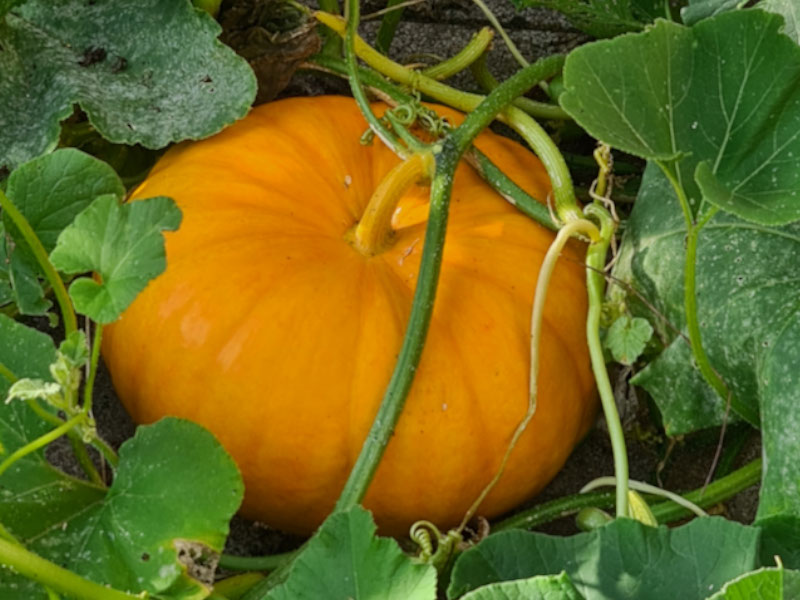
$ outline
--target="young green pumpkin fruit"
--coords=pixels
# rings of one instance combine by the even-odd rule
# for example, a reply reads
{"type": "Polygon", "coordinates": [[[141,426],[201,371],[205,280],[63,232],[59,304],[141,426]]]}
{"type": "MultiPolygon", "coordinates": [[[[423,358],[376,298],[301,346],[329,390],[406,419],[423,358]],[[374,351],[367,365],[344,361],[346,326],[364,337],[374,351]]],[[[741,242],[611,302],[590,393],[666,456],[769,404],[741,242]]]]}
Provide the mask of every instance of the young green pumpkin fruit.
{"type": "MultiPolygon", "coordinates": [[[[213,431],[241,467],[247,489],[242,513],[289,532],[311,533],[332,509],[364,441],[393,370],[414,293],[427,216],[428,187],[413,184],[402,197],[391,219],[391,231],[374,254],[355,247],[352,236],[376,187],[400,160],[377,140],[367,147],[358,142],[367,125],[351,98],[321,97],[283,100],[255,108],[248,117],[209,140],[176,146],[163,157],[132,199],[161,195],[173,197],[184,214],[180,230],[166,234],[167,268],[106,333],[102,350],[120,398],[137,422],[151,422],[167,414],[190,418],[213,431]]],[[[503,200],[465,164],[456,173],[438,291],[428,338],[406,406],[364,501],[384,533],[403,535],[414,522],[424,518],[444,529],[456,525],[498,469],[511,436],[528,407],[530,310],[538,269],[553,236],[503,200]]],[[[569,246],[556,267],[545,311],[537,412],[511,456],[503,476],[478,511],[487,518],[499,515],[534,495],[555,475],[594,417],[596,400],[584,333],[587,303],[580,245],[569,246]]],[[[540,161],[518,144],[487,132],[475,144],[532,196],[546,199],[550,185],[540,161]]],[[[453,123],[461,122],[461,115],[441,106],[435,109],[453,123]]]]}

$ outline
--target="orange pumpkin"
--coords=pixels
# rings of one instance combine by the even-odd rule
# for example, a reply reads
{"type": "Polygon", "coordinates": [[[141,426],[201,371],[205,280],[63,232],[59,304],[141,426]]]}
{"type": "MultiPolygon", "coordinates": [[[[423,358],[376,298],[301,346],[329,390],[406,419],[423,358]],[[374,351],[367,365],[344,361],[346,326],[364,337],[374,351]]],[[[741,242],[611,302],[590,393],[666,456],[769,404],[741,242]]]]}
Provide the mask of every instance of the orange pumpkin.
{"type": "MultiPolygon", "coordinates": [[[[427,215],[428,187],[412,186],[394,213],[392,243],[374,257],[357,252],[348,240],[375,187],[400,160],[379,141],[365,147],[358,142],[367,125],[353,101],[342,96],[283,100],[255,108],[248,117],[208,140],[178,145],[161,159],[133,197],[172,196],[185,215],[179,231],[166,234],[167,270],[149,285],[117,323],[107,327],[102,350],[120,398],[136,421],[147,424],[168,414],[188,418],[210,428],[238,463],[247,488],[242,513],[289,532],[309,533],[330,513],[362,445],[389,380],[401,344],[415,287],[427,215]]],[[[456,524],[496,471],[513,431],[526,411],[528,394],[530,310],[538,269],[553,235],[505,202],[466,165],[460,165],[455,178],[440,281],[429,335],[407,403],[365,500],[384,533],[403,534],[414,521],[426,518],[445,528],[456,524]]],[[[595,414],[595,395],[585,338],[586,295],[580,245],[568,247],[555,272],[545,310],[537,413],[512,455],[502,479],[479,509],[487,517],[497,516],[534,495],[557,473],[595,414]]],[[[516,142],[485,132],[475,144],[532,196],[546,198],[550,185],[540,162],[516,142]]],[[[463,119],[457,112],[437,106],[454,123],[463,119]]]]}

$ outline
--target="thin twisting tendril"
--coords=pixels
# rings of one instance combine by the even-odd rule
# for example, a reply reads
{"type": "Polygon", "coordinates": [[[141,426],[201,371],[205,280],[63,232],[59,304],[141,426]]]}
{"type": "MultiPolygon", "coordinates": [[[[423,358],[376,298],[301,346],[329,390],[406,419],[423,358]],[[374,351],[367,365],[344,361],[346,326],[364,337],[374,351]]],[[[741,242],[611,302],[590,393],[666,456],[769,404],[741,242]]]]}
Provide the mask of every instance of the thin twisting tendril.
{"type": "Polygon", "coordinates": [[[594,241],[599,239],[600,233],[598,229],[592,222],[585,219],[576,219],[563,226],[559,231],[545,256],[539,274],[533,304],[531,323],[531,356],[529,398],[527,412],[513,433],[499,467],[492,479],[466,513],[457,530],[462,531],[499,480],[503,473],[511,454],[519,439],[535,414],[537,401],[537,390],[539,366],[539,350],[545,301],[549,283],[559,255],[570,238],[575,234],[584,233],[594,241]]]}

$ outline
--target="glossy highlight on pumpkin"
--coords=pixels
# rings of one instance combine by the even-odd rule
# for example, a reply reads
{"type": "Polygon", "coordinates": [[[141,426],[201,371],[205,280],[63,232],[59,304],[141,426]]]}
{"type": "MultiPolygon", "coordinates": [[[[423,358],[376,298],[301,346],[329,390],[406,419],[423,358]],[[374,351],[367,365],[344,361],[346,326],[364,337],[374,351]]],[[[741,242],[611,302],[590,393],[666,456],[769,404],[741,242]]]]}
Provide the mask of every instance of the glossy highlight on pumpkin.
{"type": "MultiPolygon", "coordinates": [[[[244,119],[210,139],[178,145],[166,153],[132,197],[172,196],[184,213],[180,230],[166,234],[167,268],[104,335],[103,354],[122,402],[137,422],[149,423],[169,414],[188,418],[210,429],[234,457],[244,476],[246,492],[242,513],[288,532],[310,533],[332,509],[362,445],[392,373],[410,310],[424,237],[429,188],[413,185],[394,213],[391,242],[376,256],[363,256],[348,241],[376,186],[400,160],[377,140],[365,147],[358,141],[367,126],[352,99],[339,97],[285,99],[256,108],[244,119]]],[[[464,164],[456,172],[440,281],[429,335],[407,404],[365,500],[383,532],[402,536],[413,522],[425,518],[444,528],[456,525],[496,471],[515,427],[525,414],[528,400],[530,310],[537,273],[553,234],[515,210],[464,164]]],[[[534,495],[555,475],[594,417],[595,395],[584,331],[587,305],[581,245],[567,247],[555,271],[545,311],[537,412],[512,455],[504,475],[478,511],[487,518],[500,515],[534,495]]],[[[539,161],[516,142],[485,132],[475,144],[532,196],[546,199],[550,185],[539,161]]],[[[462,115],[436,106],[454,124],[462,115]]]]}

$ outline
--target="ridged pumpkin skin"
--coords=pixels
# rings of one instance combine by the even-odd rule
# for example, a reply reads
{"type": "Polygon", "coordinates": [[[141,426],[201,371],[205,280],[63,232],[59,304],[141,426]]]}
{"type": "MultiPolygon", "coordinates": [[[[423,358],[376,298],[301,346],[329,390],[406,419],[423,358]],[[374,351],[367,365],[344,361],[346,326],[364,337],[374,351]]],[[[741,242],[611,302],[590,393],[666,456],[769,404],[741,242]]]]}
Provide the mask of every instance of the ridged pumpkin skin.
{"type": "MultiPolygon", "coordinates": [[[[318,526],[332,509],[365,438],[393,370],[409,315],[423,243],[429,188],[413,187],[396,210],[391,248],[373,257],[363,256],[346,241],[377,185],[400,160],[378,141],[367,147],[358,142],[367,125],[352,100],[340,96],[283,100],[255,108],[248,117],[208,140],[171,148],[136,192],[133,199],[164,195],[174,198],[184,214],[180,230],[166,234],[167,268],[105,333],[102,351],[121,400],[138,423],[149,423],[169,414],[189,418],[213,431],[241,467],[247,489],[242,513],[289,532],[308,533],[318,526]]],[[[538,269],[553,235],[503,201],[465,164],[456,174],[438,292],[428,339],[407,404],[365,501],[385,533],[404,534],[415,520],[428,519],[446,528],[457,523],[496,471],[512,432],[526,411],[528,390],[530,310],[538,269]]],[[[537,413],[514,452],[504,476],[479,511],[487,517],[497,516],[534,495],[556,474],[594,416],[595,396],[585,339],[586,295],[580,245],[568,248],[555,271],[545,313],[537,413]]],[[[535,197],[546,198],[550,187],[541,163],[520,145],[487,132],[476,142],[508,175],[535,197]]],[[[462,121],[460,114],[441,108],[453,123],[462,121]]]]}

